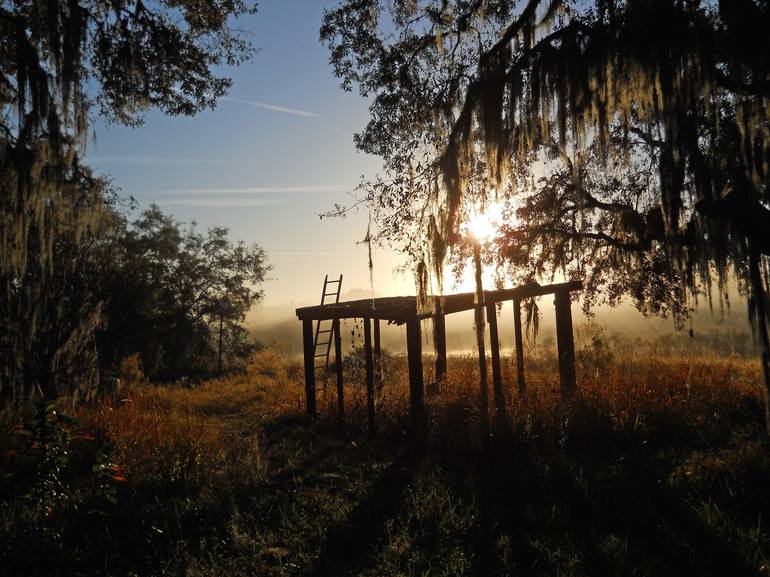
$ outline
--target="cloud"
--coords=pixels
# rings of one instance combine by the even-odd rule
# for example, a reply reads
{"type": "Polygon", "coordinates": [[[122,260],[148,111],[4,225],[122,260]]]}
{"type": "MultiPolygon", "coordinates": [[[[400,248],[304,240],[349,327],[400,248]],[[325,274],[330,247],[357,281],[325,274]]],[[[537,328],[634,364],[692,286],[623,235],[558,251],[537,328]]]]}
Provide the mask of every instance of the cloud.
{"type": "Polygon", "coordinates": [[[326,251],[268,251],[271,257],[285,259],[293,259],[299,257],[307,257],[330,256],[338,256],[340,252],[326,251]]]}
{"type": "Polygon", "coordinates": [[[229,97],[225,96],[220,99],[221,100],[269,110],[282,113],[305,117],[314,117],[317,115],[311,112],[289,108],[251,100],[229,97]]]}
{"type": "Polygon", "coordinates": [[[159,204],[164,205],[215,208],[242,208],[262,206],[284,206],[289,204],[286,199],[256,199],[252,198],[236,199],[229,198],[221,199],[183,199],[161,200],[154,201],[159,204]]]}
{"type": "Polygon", "coordinates": [[[93,157],[89,156],[85,160],[89,163],[116,164],[132,164],[155,165],[184,164],[182,165],[201,164],[237,164],[237,161],[221,159],[188,158],[168,157],[150,157],[136,156],[114,157],[93,157]]]}
{"type": "Polygon", "coordinates": [[[352,191],[354,187],[343,185],[305,185],[301,186],[285,186],[251,187],[229,188],[221,187],[159,190],[134,193],[137,195],[192,195],[247,194],[280,194],[303,193],[336,193],[352,191]]]}

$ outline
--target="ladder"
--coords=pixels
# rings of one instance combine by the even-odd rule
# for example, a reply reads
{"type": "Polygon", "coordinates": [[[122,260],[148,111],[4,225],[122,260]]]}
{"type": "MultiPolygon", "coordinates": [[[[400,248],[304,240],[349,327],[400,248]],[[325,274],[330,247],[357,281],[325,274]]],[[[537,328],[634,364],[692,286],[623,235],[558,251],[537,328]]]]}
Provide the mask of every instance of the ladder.
{"type": "MultiPolygon", "coordinates": [[[[329,365],[329,359],[331,347],[334,335],[334,320],[320,320],[317,322],[314,340],[314,369],[327,370],[329,365]]],[[[325,299],[332,297],[334,298],[334,303],[338,303],[341,291],[343,276],[341,273],[338,280],[329,280],[328,275],[325,276],[321,299],[321,305],[327,304],[325,299]],[[336,289],[330,287],[336,284],[336,289]]]]}

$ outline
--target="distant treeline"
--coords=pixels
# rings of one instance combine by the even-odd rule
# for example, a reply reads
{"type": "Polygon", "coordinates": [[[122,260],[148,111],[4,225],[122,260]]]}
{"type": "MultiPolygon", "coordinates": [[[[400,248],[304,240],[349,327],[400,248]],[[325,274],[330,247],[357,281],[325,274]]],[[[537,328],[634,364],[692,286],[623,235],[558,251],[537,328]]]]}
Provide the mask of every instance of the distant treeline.
{"type": "Polygon", "coordinates": [[[31,291],[21,279],[6,279],[7,301],[1,305],[4,330],[0,362],[3,370],[2,397],[18,402],[41,390],[47,397],[78,391],[80,397],[93,394],[101,383],[118,378],[121,365],[127,358],[149,378],[164,381],[207,376],[240,365],[257,345],[243,325],[246,312],[263,296],[258,287],[269,267],[262,248],[230,240],[227,229],[214,227],[203,232],[175,220],[154,205],[136,216],[135,208],[106,193],[97,217],[85,233],[60,235],[54,242],[51,268],[40,273],[42,285],[31,291]]]}

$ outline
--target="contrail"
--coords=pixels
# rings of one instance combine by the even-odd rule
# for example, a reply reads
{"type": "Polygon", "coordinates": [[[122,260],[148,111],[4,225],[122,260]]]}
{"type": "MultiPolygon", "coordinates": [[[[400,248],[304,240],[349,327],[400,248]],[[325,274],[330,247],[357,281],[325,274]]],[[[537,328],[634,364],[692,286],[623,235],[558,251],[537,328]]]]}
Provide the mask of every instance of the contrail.
{"type": "Polygon", "coordinates": [[[232,102],[283,113],[306,117],[314,117],[317,115],[311,112],[294,109],[261,102],[224,96],[220,100],[232,102]]]}

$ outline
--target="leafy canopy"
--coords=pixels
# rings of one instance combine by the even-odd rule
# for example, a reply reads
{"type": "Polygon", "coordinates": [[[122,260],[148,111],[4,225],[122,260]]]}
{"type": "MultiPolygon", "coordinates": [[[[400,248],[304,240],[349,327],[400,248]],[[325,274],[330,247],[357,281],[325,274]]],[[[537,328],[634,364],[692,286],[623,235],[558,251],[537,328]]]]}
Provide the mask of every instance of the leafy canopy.
{"type": "MultiPolygon", "coordinates": [[[[770,342],[767,331],[770,240],[770,57],[766,44],[770,7],[766,0],[389,0],[343,0],[337,8],[326,12],[321,36],[331,49],[331,61],[345,88],[358,84],[362,94],[372,98],[370,123],[355,139],[361,149],[384,157],[386,175],[365,186],[367,201],[381,227],[380,238],[397,242],[418,261],[418,273],[424,278],[432,265],[439,279],[447,256],[464,256],[460,223],[492,201],[506,201],[510,217],[488,256],[508,265],[515,277],[534,278],[559,271],[586,280],[586,308],[604,293],[612,303],[630,293],[642,311],[674,315],[680,322],[689,314],[688,298],[709,292],[715,279],[723,297],[731,277],[749,297],[749,309],[762,346],[765,381],[770,393],[770,342]]],[[[770,431],[770,394],[765,412],[770,431]]]]}
{"type": "Polygon", "coordinates": [[[215,104],[230,86],[230,80],[217,73],[220,66],[237,64],[251,55],[251,46],[233,26],[234,19],[255,10],[254,4],[243,0],[0,0],[0,263],[0,398],[25,399],[37,385],[54,392],[58,374],[78,375],[83,382],[94,381],[94,333],[103,323],[104,304],[87,267],[101,267],[100,256],[113,230],[114,214],[104,204],[107,185],[80,162],[95,119],[136,126],[151,106],[171,115],[190,115],[215,104]]]}
{"type": "Polygon", "coordinates": [[[515,276],[530,278],[563,270],[567,276],[586,278],[589,305],[600,293],[614,301],[630,293],[644,311],[687,316],[686,296],[709,290],[713,273],[724,289],[731,272],[752,295],[769,281],[765,255],[770,254],[770,171],[770,56],[764,43],[770,12],[767,2],[747,0],[724,2],[657,0],[598,1],[408,0],[348,0],[326,13],[320,37],[330,46],[332,64],[346,89],[357,85],[363,95],[372,98],[370,122],[356,137],[358,147],[385,159],[385,175],[365,185],[366,201],[379,222],[381,240],[409,239],[402,246],[420,262],[432,262],[439,277],[447,254],[464,255],[460,224],[474,211],[493,201],[509,203],[508,219],[488,256],[510,265],[515,276]]]}

